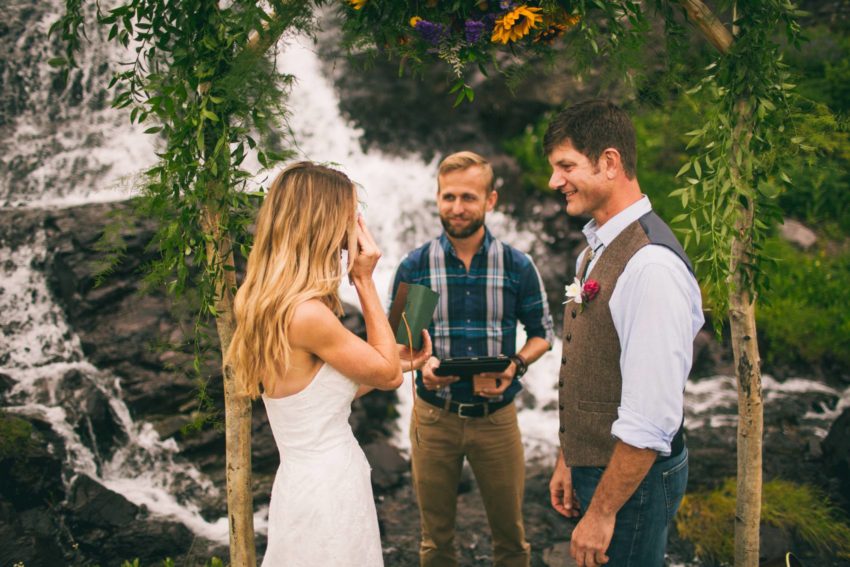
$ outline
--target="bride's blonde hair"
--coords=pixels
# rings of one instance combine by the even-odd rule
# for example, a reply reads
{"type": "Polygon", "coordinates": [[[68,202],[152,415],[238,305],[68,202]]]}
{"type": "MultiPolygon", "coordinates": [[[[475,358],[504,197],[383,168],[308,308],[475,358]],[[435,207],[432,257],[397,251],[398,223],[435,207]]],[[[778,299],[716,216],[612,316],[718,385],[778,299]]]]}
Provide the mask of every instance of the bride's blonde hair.
{"type": "Polygon", "coordinates": [[[245,280],[236,294],[234,308],[236,327],[231,343],[224,357],[224,363],[234,375],[240,393],[255,398],[259,396],[263,379],[270,389],[278,377],[289,366],[291,351],[288,330],[295,308],[309,299],[320,299],[339,316],[343,313],[338,294],[338,286],[344,269],[341,265],[341,250],[346,243],[350,253],[356,253],[356,223],[357,197],[355,187],[346,175],[333,169],[308,162],[300,162],[285,168],[273,182],[258,214],[254,244],[249,256],[245,280]]]}

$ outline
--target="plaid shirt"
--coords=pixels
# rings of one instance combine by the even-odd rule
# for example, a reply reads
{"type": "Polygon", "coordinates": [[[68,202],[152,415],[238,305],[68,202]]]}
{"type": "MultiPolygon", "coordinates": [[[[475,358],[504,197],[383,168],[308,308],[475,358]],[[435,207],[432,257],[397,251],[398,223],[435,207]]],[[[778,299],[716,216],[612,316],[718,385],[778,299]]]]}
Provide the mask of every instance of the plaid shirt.
{"type": "MultiPolygon", "coordinates": [[[[486,228],[483,244],[473,258],[468,272],[445,234],[421,246],[402,259],[394,278],[390,301],[394,299],[399,283],[404,282],[425,285],[439,293],[440,297],[429,332],[433,340],[434,354],[440,359],[452,357],[511,355],[516,354],[516,330],[518,321],[523,324],[528,338],[539,337],[552,344],[554,340],[553,325],[541,279],[533,262],[529,256],[494,238],[486,228]]],[[[483,402],[485,398],[473,395],[471,380],[462,380],[437,393],[459,402],[483,402]]],[[[504,401],[512,399],[522,388],[519,380],[514,380],[503,396],[504,401]]],[[[424,391],[422,377],[417,375],[417,389],[424,391]]]]}

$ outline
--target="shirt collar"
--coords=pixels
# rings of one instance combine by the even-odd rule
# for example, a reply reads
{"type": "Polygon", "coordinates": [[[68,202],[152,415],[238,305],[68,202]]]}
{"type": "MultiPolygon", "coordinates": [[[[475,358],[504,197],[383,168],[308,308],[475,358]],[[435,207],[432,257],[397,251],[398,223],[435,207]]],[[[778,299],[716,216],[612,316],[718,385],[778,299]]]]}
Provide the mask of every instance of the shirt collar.
{"type": "MultiPolygon", "coordinates": [[[[440,236],[439,240],[444,252],[448,253],[454,256],[457,256],[456,251],[444,230],[440,236]]],[[[485,232],[481,247],[476,254],[486,253],[489,249],[491,243],[494,239],[486,225],[484,228],[485,232]]]]}
{"type": "Polygon", "coordinates": [[[647,196],[643,194],[642,198],[615,215],[599,228],[595,219],[592,220],[585,225],[582,230],[591,249],[597,252],[601,246],[607,247],[624,229],[644,215],[652,210],[651,204],[647,196]]]}

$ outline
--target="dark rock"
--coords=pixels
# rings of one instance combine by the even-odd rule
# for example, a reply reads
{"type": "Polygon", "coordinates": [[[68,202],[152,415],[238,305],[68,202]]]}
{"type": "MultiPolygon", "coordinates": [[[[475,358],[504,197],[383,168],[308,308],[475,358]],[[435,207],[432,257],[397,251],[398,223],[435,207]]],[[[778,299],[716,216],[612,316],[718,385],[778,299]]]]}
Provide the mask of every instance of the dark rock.
{"type": "Polygon", "coordinates": [[[5,393],[12,389],[16,382],[16,381],[6,374],[0,373],[0,398],[5,395],[5,393]]]}
{"type": "Polygon", "coordinates": [[[787,552],[792,550],[794,546],[794,542],[792,537],[782,529],[772,526],[762,524],[760,527],[759,541],[760,547],[760,561],[764,561],[783,556],[787,552]]]}
{"type": "Polygon", "coordinates": [[[51,567],[68,564],[57,536],[60,527],[56,522],[56,515],[46,509],[33,509],[19,514],[12,505],[0,499],[0,565],[6,566],[23,565],[30,567],[51,567]]]}
{"type": "Polygon", "coordinates": [[[108,460],[119,447],[128,439],[120,420],[110,403],[110,398],[94,384],[93,380],[85,376],[78,370],[71,370],[63,377],[62,382],[57,389],[61,395],[74,400],[68,406],[74,408],[73,415],[68,416],[75,421],[75,430],[84,444],[89,447],[100,461],[99,465],[108,460]]]}
{"type": "Polygon", "coordinates": [[[3,433],[0,442],[0,498],[10,503],[20,512],[33,507],[45,507],[50,504],[63,501],[65,494],[62,478],[62,468],[64,457],[64,448],[62,443],[56,441],[56,437],[49,425],[34,418],[15,417],[0,415],[0,424],[3,433]]]}
{"type": "Polygon", "coordinates": [[[104,528],[122,527],[133,523],[141,509],[117,493],[108,489],[93,479],[85,475],[79,475],[71,486],[68,501],[68,505],[77,522],[92,526],[104,528]]]}
{"type": "Polygon", "coordinates": [[[371,443],[363,447],[364,451],[372,469],[371,474],[372,483],[376,491],[383,492],[396,486],[401,482],[409,468],[408,463],[397,448],[390,444],[387,440],[383,439],[371,443]]]}
{"type": "Polygon", "coordinates": [[[718,341],[713,330],[703,329],[697,335],[694,340],[693,360],[691,376],[696,377],[706,377],[721,374],[729,375],[734,373],[733,363],[730,357],[729,348],[718,341]]]}
{"type": "Polygon", "coordinates": [[[842,496],[847,504],[850,504],[850,408],[846,408],[833,424],[827,436],[822,443],[823,455],[823,461],[831,471],[834,477],[838,479],[842,496]]]}

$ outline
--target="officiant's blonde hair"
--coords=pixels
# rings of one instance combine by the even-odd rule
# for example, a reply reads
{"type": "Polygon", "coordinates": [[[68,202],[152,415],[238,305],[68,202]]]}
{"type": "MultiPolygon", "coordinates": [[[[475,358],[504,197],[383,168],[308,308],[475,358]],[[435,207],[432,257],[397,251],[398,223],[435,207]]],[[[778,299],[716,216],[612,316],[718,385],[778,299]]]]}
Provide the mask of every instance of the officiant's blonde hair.
{"type": "Polygon", "coordinates": [[[234,305],[236,329],[224,359],[225,366],[235,377],[240,393],[255,398],[260,395],[260,385],[264,382],[270,389],[287,367],[291,356],[288,328],[295,309],[299,304],[312,299],[320,299],[339,316],[343,313],[338,294],[340,279],[347,269],[341,265],[341,250],[346,243],[348,250],[357,250],[355,233],[357,206],[357,196],[355,186],[346,175],[336,170],[309,162],[300,162],[285,168],[273,182],[258,213],[254,243],[248,259],[246,277],[236,295],[234,305]]]}
{"type": "Polygon", "coordinates": [[[495,179],[493,170],[491,165],[487,159],[477,153],[470,151],[461,151],[449,155],[442,160],[438,168],[438,193],[441,191],[440,178],[445,175],[452,172],[465,170],[476,166],[481,167],[487,177],[487,192],[488,194],[495,189],[495,179]]]}

